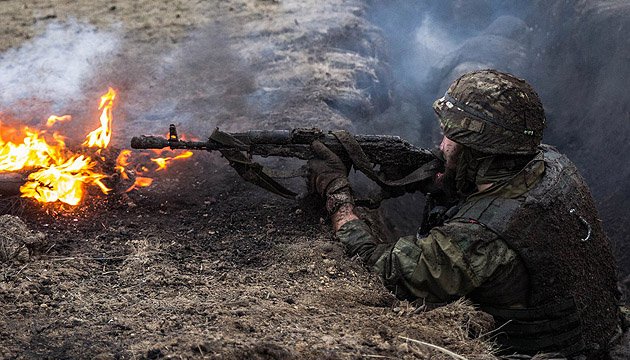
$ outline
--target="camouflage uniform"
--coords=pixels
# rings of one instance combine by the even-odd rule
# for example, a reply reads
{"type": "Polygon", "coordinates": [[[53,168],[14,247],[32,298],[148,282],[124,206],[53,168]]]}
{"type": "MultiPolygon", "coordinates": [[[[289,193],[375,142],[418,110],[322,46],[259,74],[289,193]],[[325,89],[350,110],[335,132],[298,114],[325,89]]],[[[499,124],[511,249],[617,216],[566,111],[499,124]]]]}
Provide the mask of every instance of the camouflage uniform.
{"type": "MultiPolygon", "coordinates": [[[[346,246],[348,254],[352,256],[359,255],[369,267],[384,280],[384,284],[398,297],[407,299],[424,298],[429,302],[442,303],[467,295],[482,286],[490,288],[488,282],[495,273],[500,274],[511,282],[516,278],[526,278],[516,283],[526,282],[527,275],[523,270],[523,265],[515,252],[495,233],[478,222],[462,221],[447,221],[443,226],[434,227],[425,238],[418,235],[402,237],[393,244],[377,244],[368,227],[361,219],[345,223],[336,233],[337,238],[346,246]]],[[[475,194],[470,198],[480,198],[492,196],[518,197],[524,194],[532,187],[521,181],[521,177],[515,177],[511,182],[475,194]]],[[[510,299],[495,298],[494,302],[501,305],[525,303],[527,299],[518,297],[510,299]]],[[[541,161],[533,161],[530,167],[524,170],[540,176],[543,165],[541,161]]],[[[493,281],[500,282],[500,278],[493,281]]]]}
{"type": "Polygon", "coordinates": [[[618,331],[618,316],[615,261],[607,238],[603,231],[589,190],[573,164],[553,148],[540,144],[544,123],[544,111],[536,93],[525,81],[493,70],[485,70],[464,75],[453,83],[443,98],[436,101],[434,107],[446,137],[464,146],[467,157],[460,155],[457,172],[461,182],[480,184],[493,183],[491,187],[463,198],[453,216],[442,225],[432,228],[426,236],[406,236],[391,244],[378,244],[362,220],[353,220],[340,227],[336,234],[352,256],[359,255],[383,280],[385,285],[400,298],[423,298],[430,302],[445,302],[466,295],[492,315],[502,330],[497,340],[513,351],[529,354],[557,351],[572,356],[602,357],[618,331]]]}
{"type": "MultiPolygon", "coordinates": [[[[498,340],[513,350],[528,354],[543,351],[561,351],[566,354],[597,352],[607,348],[616,331],[617,318],[615,264],[608,242],[601,228],[588,190],[570,162],[554,150],[545,148],[520,172],[507,182],[469,196],[454,217],[441,226],[433,228],[426,237],[406,236],[391,244],[378,244],[362,220],[345,223],[336,234],[351,256],[358,255],[382,278],[385,286],[401,298],[423,298],[430,302],[446,302],[462,296],[468,297],[494,316],[499,323],[511,322],[501,329],[511,338],[498,340]],[[552,193],[553,189],[546,188],[550,180],[558,180],[577,185],[571,188],[571,195],[577,195],[570,204],[552,204],[558,207],[556,213],[539,211],[536,194],[543,190],[552,193]],[[532,198],[536,203],[534,207],[539,216],[530,228],[542,229],[543,233],[529,231],[522,221],[523,212],[516,212],[515,208],[527,208],[532,198]],[[545,168],[561,168],[562,175],[551,178],[545,168]],[[573,214],[567,206],[577,208],[588,220],[573,214]],[[581,241],[589,230],[592,234],[588,240],[581,241]],[[553,229],[561,229],[564,233],[552,233],[553,229]],[[544,316],[536,315],[542,311],[544,316]]],[[[552,196],[557,200],[565,198],[552,196]]]]}

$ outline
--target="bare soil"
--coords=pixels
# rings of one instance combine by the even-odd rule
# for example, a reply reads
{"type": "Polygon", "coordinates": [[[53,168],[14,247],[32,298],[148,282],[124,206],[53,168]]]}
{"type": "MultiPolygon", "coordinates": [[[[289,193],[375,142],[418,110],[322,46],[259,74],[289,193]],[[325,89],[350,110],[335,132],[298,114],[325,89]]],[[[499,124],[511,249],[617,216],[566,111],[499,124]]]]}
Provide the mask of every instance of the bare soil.
{"type": "MultiPolygon", "coordinates": [[[[216,155],[195,156],[191,161],[178,164],[162,175],[152,187],[128,194],[105,197],[94,194],[77,208],[43,207],[14,197],[1,200],[3,211],[19,216],[33,232],[26,246],[30,252],[0,265],[0,357],[10,359],[248,358],[254,359],[329,358],[451,358],[442,352],[415,341],[424,341],[473,359],[491,358],[491,318],[461,301],[430,311],[422,305],[398,301],[358,262],[345,256],[342,246],[334,241],[327,218],[311,199],[298,203],[269,195],[239,179],[216,155]]],[[[42,32],[48,22],[75,19],[88,22],[99,28],[123,27],[128,54],[153,52],[185,42],[192,31],[217,22],[226,33],[226,40],[257,77],[244,88],[263,89],[267,92],[282,91],[282,106],[271,106],[233,127],[272,127],[301,126],[352,127],[348,114],[377,112],[388,100],[379,86],[378,34],[362,17],[364,9],[359,1],[329,0],[316,2],[247,0],[239,1],[112,1],[106,4],[90,1],[0,1],[0,13],[4,21],[0,39],[0,50],[15,48],[42,32]]],[[[217,112],[214,122],[205,125],[209,132],[214,125],[229,126],[238,101],[217,112]]],[[[224,92],[217,95],[206,93],[191,97],[188,105],[232,97],[224,92]]],[[[140,121],[127,124],[134,132],[146,125],[140,121]]],[[[129,78],[122,88],[133,87],[129,78]]]]}
{"type": "Polygon", "coordinates": [[[286,359],[291,358],[358,358],[375,355],[391,358],[414,358],[432,351],[400,338],[405,337],[434,343],[461,354],[480,356],[488,353],[488,345],[474,338],[491,330],[491,319],[462,302],[427,312],[417,304],[401,303],[383,289],[379,282],[357,262],[346,257],[341,246],[333,241],[329,226],[314,206],[303,206],[263,194],[231,175],[224,178],[230,185],[220,188],[216,181],[201,175],[189,180],[194,193],[178,194],[182,179],[176,177],[164,178],[160,186],[128,197],[103,199],[101,204],[83,207],[76,213],[47,213],[25,203],[21,216],[33,229],[46,235],[40,243],[30,246],[32,254],[29,262],[15,262],[3,265],[1,277],[2,318],[0,352],[1,358],[140,358],[181,357],[286,359]]]}

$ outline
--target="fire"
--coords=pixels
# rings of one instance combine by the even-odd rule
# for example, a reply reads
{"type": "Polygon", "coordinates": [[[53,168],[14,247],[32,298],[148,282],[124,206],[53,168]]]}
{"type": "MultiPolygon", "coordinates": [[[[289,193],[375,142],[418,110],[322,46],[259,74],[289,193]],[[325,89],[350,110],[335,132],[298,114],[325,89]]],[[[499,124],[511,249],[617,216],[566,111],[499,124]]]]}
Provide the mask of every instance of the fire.
{"type": "Polygon", "coordinates": [[[174,160],[188,158],[192,156],[194,152],[190,151],[187,151],[183,153],[174,157],[173,157],[154,158],[150,160],[152,161],[158,165],[158,168],[155,170],[158,171],[166,169],[166,167],[167,163],[174,160]]]}
{"type": "MultiPolygon", "coordinates": [[[[63,136],[57,133],[49,134],[45,131],[32,129],[28,127],[14,128],[0,125],[2,132],[0,136],[0,171],[31,171],[27,178],[27,182],[20,187],[22,197],[33,198],[38,201],[45,203],[58,201],[71,205],[77,205],[83,197],[85,185],[90,184],[98,186],[103,193],[107,194],[111,190],[101,181],[108,177],[93,169],[98,165],[91,157],[73,152],[66,148],[63,136]],[[5,140],[2,135],[11,138],[5,140]]],[[[111,125],[113,101],[115,97],[115,91],[110,88],[107,94],[102,97],[99,108],[102,112],[101,117],[101,127],[89,134],[86,142],[100,148],[105,148],[111,137],[111,128],[103,129],[103,123],[107,126],[111,125]],[[98,141],[92,142],[92,137],[98,141]]],[[[53,115],[46,120],[46,127],[50,127],[60,121],[71,121],[71,115],[57,116],[53,115]]]]}
{"type": "Polygon", "coordinates": [[[116,97],[116,92],[110,87],[107,93],[101,97],[99,108],[101,110],[100,121],[101,126],[87,135],[86,141],[83,144],[91,147],[106,148],[111,139],[112,133],[112,122],[113,118],[112,113],[113,104],[116,97]]]}
{"type": "Polygon", "coordinates": [[[67,115],[59,116],[53,115],[49,117],[46,123],[47,128],[48,127],[52,127],[55,123],[59,122],[63,122],[68,121],[72,119],[71,115],[67,115]]]}
{"type": "MultiPolygon", "coordinates": [[[[130,150],[122,150],[117,159],[115,168],[123,180],[127,180],[134,179],[134,183],[126,189],[126,192],[143,187],[148,187],[153,183],[153,179],[149,177],[145,176],[145,174],[156,171],[160,171],[167,168],[167,164],[175,160],[189,158],[193,155],[193,151],[187,151],[179,155],[154,158],[149,158],[150,153],[146,152],[138,154],[138,156],[144,159],[137,159],[133,162],[131,158],[133,154],[130,150]],[[151,169],[147,166],[142,164],[143,160],[149,160],[156,164],[157,168],[153,167],[151,169]],[[134,166],[134,163],[138,163],[139,164],[134,166]]],[[[162,156],[167,151],[163,150],[154,150],[155,153],[162,156]]]]}
{"type": "Polygon", "coordinates": [[[83,184],[93,183],[100,187],[101,191],[106,194],[111,190],[100,181],[107,176],[95,172],[91,169],[96,165],[90,158],[80,155],[71,158],[61,164],[53,164],[43,168],[33,173],[28,176],[28,182],[20,188],[23,197],[31,197],[40,202],[51,202],[60,201],[70,205],[77,205],[81,200],[83,196],[83,184]]]}
{"type": "MultiPolygon", "coordinates": [[[[25,126],[21,132],[24,136],[20,143],[15,143],[11,141],[5,141],[0,134],[0,171],[17,171],[26,168],[43,167],[48,166],[63,157],[61,151],[65,146],[62,137],[56,136],[54,140],[56,144],[50,145],[43,136],[44,132],[33,130],[25,126]]],[[[7,129],[3,126],[0,126],[3,134],[16,132],[11,129],[7,129]]]]}
{"type": "Polygon", "coordinates": [[[135,179],[134,184],[129,187],[125,192],[128,192],[132,190],[137,189],[141,187],[147,187],[151,185],[154,179],[146,177],[138,176],[135,179]]]}
{"type": "MultiPolygon", "coordinates": [[[[112,138],[113,107],[117,94],[114,89],[109,88],[107,93],[102,96],[98,108],[100,112],[100,126],[86,136],[81,149],[74,151],[67,148],[63,136],[55,132],[51,134],[46,130],[39,130],[27,127],[11,127],[0,122],[0,171],[21,171],[29,173],[25,184],[20,187],[22,197],[32,198],[41,203],[61,202],[71,205],[78,205],[84,197],[85,187],[89,185],[98,187],[102,193],[107,194],[112,191],[103,181],[110,177],[99,170],[99,163],[90,156],[98,156],[99,159],[106,160],[101,150],[107,148],[112,138]],[[89,150],[85,148],[96,148],[96,150],[89,150]]],[[[123,181],[134,181],[127,191],[151,185],[153,181],[146,173],[165,169],[168,162],[191,157],[193,153],[189,151],[176,156],[164,156],[162,151],[158,158],[150,159],[147,153],[140,154],[144,161],[134,164],[131,150],[122,150],[117,157],[115,168],[123,181]],[[149,159],[158,166],[149,170],[149,159]]],[[[52,114],[45,123],[46,128],[50,128],[59,122],[72,121],[72,115],[57,116],[52,114]]]]}
{"type": "Polygon", "coordinates": [[[116,161],[116,165],[115,167],[116,171],[120,173],[123,180],[129,180],[129,177],[127,173],[126,167],[130,165],[130,163],[129,159],[131,155],[131,150],[124,149],[126,150],[121,151],[118,156],[116,161]]]}

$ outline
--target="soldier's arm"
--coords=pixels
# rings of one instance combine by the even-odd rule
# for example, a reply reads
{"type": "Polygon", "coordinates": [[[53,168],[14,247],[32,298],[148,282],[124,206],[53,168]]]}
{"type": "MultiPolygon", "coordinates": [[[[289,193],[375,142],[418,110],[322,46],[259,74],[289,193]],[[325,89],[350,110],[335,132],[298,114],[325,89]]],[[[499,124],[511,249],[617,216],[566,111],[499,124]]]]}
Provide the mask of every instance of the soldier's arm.
{"type": "Polygon", "coordinates": [[[350,256],[359,255],[369,267],[381,277],[386,287],[400,298],[424,298],[430,302],[443,302],[466,295],[489,279],[498,267],[514,261],[516,257],[515,253],[501,240],[492,233],[477,224],[453,224],[435,228],[424,239],[413,236],[402,237],[392,244],[377,244],[365,223],[357,218],[346,222],[340,226],[336,234],[338,238],[346,247],[350,256]],[[485,237],[484,241],[477,241],[480,236],[485,237]]]}
{"type": "Polygon", "coordinates": [[[354,212],[354,206],[348,203],[341,206],[339,210],[331,215],[331,219],[334,231],[337,232],[341,226],[350,221],[359,219],[354,212]]]}

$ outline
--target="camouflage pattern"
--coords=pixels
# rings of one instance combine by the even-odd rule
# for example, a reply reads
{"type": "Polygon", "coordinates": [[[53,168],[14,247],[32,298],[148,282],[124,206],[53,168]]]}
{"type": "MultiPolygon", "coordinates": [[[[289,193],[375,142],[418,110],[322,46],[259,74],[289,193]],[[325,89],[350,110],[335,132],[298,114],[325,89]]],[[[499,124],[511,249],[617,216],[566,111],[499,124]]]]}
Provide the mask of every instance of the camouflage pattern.
{"type": "Polygon", "coordinates": [[[515,252],[494,233],[480,224],[468,223],[453,223],[433,228],[426,237],[412,236],[402,237],[392,244],[378,244],[367,225],[361,220],[354,220],[345,224],[337,231],[336,236],[345,246],[349,256],[360,256],[369,267],[382,278],[384,285],[398,297],[411,300],[418,298],[423,298],[430,303],[444,303],[460,297],[472,294],[474,299],[492,301],[498,305],[519,303],[524,300],[526,276],[515,252]],[[520,289],[517,295],[503,290],[506,285],[520,289]],[[502,282],[502,277],[510,280],[502,282]]]}
{"type": "MultiPolygon", "coordinates": [[[[572,349],[582,350],[582,344],[591,349],[597,348],[604,349],[614,333],[617,319],[615,262],[609,244],[600,224],[588,189],[570,160],[545,146],[522,171],[509,180],[472,195],[467,198],[458,214],[441,226],[433,228],[426,237],[409,236],[401,238],[393,244],[377,244],[366,225],[359,219],[343,225],[336,234],[351,256],[358,255],[381,277],[386,287],[399,297],[409,299],[424,298],[429,302],[445,302],[465,295],[485,308],[508,309],[521,308],[520,317],[540,316],[540,306],[557,301],[558,306],[545,307],[543,312],[555,321],[540,321],[553,328],[552,334],[558,333],[557,324],[567,324],[563,317],[577,320],[576,327],[561,330],[573,341],[576,333],[585,339],[572,349]],[[588,241],[579,241],[586,236],[585,224],[568,207],[574,208],[589,223],[592,234],[588,241]],[[527,204],[527,212],[517,212],[523,204],[527,204]],[[562,300],[572,296],[569,308],[562,300]]],[[[558,339],[546,333],[544,338],[533,338],[525,341],[532,353],[537,351],[536,346],[556,346],[555,341],[566,341],[568,337],[558,339]]],[[[539,331],[537,318],[531,322],[523,321],[535,333],[539,331]]]]}
{"type": "Polygon", "coordinates": [[[487,154],[535,154],[541,142],[545,121],[545,116],[542,104],[537,94],[527,82],[512,75],[493,70],[482,70],[465,74],[453,82],[443,97],[435,101],[433,107],[440,121],[445,136],[458,143],[487,154]]]}
{"type": "MultiPolygon", "coordinates": [[[[435,228],[426,237],[408,236],[400,238],[395,244],[386,244],[376,245],[368,228],[362,220],[355,220],[345,224],[337,233],[338,238],[346,245],[349,254],[361,256],[383,280],[385,286],[399,298],[411,300],[422,298],[431,303],[444,303],[469,294],[482,286],[501,268],[500,273],[510,273],[516,262],[516,253],[509,248],[507,244],[479,225],[463,226],[458,225],[435,228]],[[471,240],[479,238],[492,239],[483,243],[471,240]]],[[[508,299],[507,302],[518,301],[517,299],[508,299]]]]}

